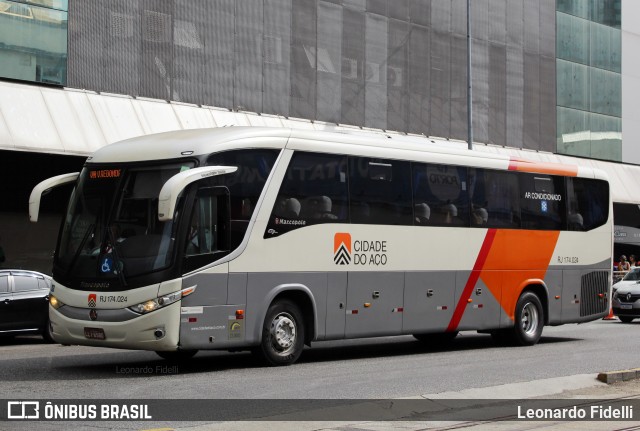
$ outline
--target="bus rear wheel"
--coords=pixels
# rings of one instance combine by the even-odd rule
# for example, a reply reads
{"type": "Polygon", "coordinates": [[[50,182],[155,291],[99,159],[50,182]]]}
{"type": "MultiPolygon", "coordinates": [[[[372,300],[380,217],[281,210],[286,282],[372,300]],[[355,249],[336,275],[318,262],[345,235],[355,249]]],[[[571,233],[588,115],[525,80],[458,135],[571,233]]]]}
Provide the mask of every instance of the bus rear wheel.
{"type": "Polygon", "coordinates": [[[505,334],[512,343],[519,346],[526,346],[535,345],[539,340],[541,336],[544,324],[544,311],[540,300],[537,295],[531,292],[526,292],[521,295],[516,304],[515,313],[515,324],[511,331],[505,334]]]}
{"type": "Polygon", "coordinates": [[[277,366],[290,365],[297,361],[301,354],[304,346],[305,331],[302,314],[299,307],[294,303],[288,300],[280,300],[273,303],[269,308],[266,315],[262,330],[262,340],[260,346],[255,350],[268,365],[277,366]]]}

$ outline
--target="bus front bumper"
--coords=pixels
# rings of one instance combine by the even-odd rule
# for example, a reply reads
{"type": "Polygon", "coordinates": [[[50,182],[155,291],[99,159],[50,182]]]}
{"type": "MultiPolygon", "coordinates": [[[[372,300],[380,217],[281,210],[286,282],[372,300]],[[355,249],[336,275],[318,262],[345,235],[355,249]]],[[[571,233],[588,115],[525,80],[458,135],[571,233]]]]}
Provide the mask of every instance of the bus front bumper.
{"type": "MultiPolygon", "coordinates": [[[[81,320],[69,318],[53,307],[49,306],[49,315],[54,340],[62,344],[81,345],[153,351],[171,351],[177,349],[179,340],[180,310],[180,301],[168,306],[126,321],[100,321],[100,310],[96,308],[97,320],[81,320]]],[[[91,309],[86,309],[88,316],[91,309]]]]}

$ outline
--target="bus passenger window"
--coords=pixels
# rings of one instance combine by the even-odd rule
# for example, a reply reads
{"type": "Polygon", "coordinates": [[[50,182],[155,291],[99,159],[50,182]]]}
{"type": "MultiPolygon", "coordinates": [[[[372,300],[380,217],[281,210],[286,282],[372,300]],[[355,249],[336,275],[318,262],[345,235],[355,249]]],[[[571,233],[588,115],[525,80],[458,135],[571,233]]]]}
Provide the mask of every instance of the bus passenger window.
{"type": "Polygon", "coordinates": [[[467,169],[462,167],[430,164],[412,163],[412,178],[414,209],[414,224],[430,226],[468,226],[468,220],[467,169]]]}
{"type": "Polygon", "coordinates": [[[349,174],[350,180],[349,187],[351,222],[365,224],[404,225],[412,225],[413,207],[412,209],[410,166],[409,162],[394,160],[387,160],[358,157],[349,157],[349,174]]]}
{"type": "Polygon", "coordinates": [[[533,174],[522,173],[519,175],[522,229],[549,230],[559,230],[563,228],[564,224],[563,216],[566,197],[564,191],[564,182],[562,177],[553,176],[541,174],[533,174]]]}
{"type": "Polygon", "coordinates": [[[297,152],[293,156],[282,183],[271,214],[264,237],[271,238],[299,228],[322,223],[335,223],[348,222],[347,187],[347,157],[341,155],[321,154],[297,152]]]}
{"type": "Polygon", "coordinates": [[[518,185],[518,178],[517,173],[476,168],[469,169],[469,192],[471,204],[472,220],[471,227],[516,229],[520,227],[520,201],[518,185]]]}
{"type": "Polygon", "coordinates": [[[567,221],[568,229],[572,231],[587,231],[603,225],[608,220],[608,208],[609,184],[601,180],[581,178],[569,178],[567,181],[567,192],[568,212],[567,221]]]}

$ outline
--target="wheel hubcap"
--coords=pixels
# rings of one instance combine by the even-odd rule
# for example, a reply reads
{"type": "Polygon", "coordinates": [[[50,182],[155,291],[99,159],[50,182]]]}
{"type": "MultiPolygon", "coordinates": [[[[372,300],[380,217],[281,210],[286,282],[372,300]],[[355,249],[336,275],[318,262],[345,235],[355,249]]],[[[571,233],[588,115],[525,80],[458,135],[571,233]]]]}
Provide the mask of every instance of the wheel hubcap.
{"type": "Polygon", "coordinates": [[[272,344],[277,353],[281,355],[287,355],[294,347],[296,340],[296,326],[292,317],[287,313],[280,313],[273,319],[270,330],[272,344]]]}
{"type": "Polygon", "coordinates": [[[533,335],[537,331],[538,325],[538,309],[534,304],[529,302],[523,308],[521,316],[521,323],[523,331],[528,335],[533,335]]]}

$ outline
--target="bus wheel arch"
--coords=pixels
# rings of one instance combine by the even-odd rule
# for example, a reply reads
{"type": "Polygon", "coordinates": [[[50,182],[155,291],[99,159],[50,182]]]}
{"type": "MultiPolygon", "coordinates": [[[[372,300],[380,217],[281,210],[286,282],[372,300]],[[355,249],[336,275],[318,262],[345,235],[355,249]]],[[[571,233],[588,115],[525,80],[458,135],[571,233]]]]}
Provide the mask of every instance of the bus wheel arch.
{"type": "Polygon", "coordinates": [[[305,327],[303,313],[298,305],[286,297],[282,297],[273,301],[267,310],[261,330],[261,340],[255,351],[268,365],[277,366],[294,364],[300,356],[304,347],[305,327]]]}
{"type": "Polygon", "coordinates": [[[271,299],[267,310],[260,322],[259,345],[253,350],[270,365],[289,365],[297,361],[306,343],[308,346],[315,336],[316,326],[315,304],[310,293],[302,289],[282,289],[271,299]]]}

